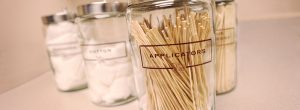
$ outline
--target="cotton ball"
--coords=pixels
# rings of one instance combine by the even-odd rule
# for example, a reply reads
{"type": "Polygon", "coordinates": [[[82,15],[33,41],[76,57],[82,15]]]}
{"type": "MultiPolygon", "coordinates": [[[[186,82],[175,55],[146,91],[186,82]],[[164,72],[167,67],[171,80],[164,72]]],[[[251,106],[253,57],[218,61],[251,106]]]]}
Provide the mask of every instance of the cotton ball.
{"type": "Polygon", "coordinates": [[[70,66],[68,69],[65,70],[68,70],[64,72],[68,73],[70,74],[66,74],[66,77],[69,77],[70,81],[69,82],[70,90],[71,88],[74,89],[78,89],[84,87],[82,86],[86,86],[86,78],[84,72],[84,62],[81,55],[79,54],[80,55],[72,56],[73,57],[69,59],[69,61],[65,64],[70,66]],[[71,66],[69,65],[72,65],[72,68],[71,66]]]}
{"type": "Polygon", "coordinates": [[[127,61],[129,60],[131,60],[127,58],[122,60],[125,60],[123,62],[119,62],[119,64],[115,66],[120,69],[117,69],[116,76],[116,77],[120,78],[118,77],[124,77],[128,76],[133,75],[133,70],[131,61],[127,61]]]}
{"type": "Polygon", "coordinates": [[[90,77],[89,78],[91,81],[91,83],[97,83],[95,84],[101,83],[105,85],[111,85],[115,77],[115,76],[114,72],[115,74],[116,69],[112,68],[115,65],[108,65],[96,62],[94,62],[94,66],[92,67],[88,67],[92,70],[88,73],[90,77]]]}
{"type": "MultiPolygon", "coordinates": [[[[95,87],[93,88],[89,88],[89,96],[91,101],[96,104],[101,104],[99,103],[103,102],[103,95],[104,97],[106,93],[107,95],[109,91],[109,88],[107,86],[103,85],[100,84],[99,86],[98,84],[96,89],[95,87]]],[[[97,85],[90,85],[92,86],[96,86],[97,85]]]]}
{"type": "Polygon", "coordinates": [[[90,62],[86,64],[86,68],[87,72],[88,82],[90,94],[90,98],[93,103],[98,104],[102,103],[103,101],[103,97],[107,94],[109,93],[109,88],[113,80],[114,74],[113,74],[106,70],[110,68],[105,68],[97,62],[90,62]],[[108,75],[105,75],[106,74],[108,75]]]}
{"type": "Polygon", "coordinates": [[[81,55],[77,55],[66,59],[62,57],[53,57],[51,58],[52,64],[54,68],[56,81],[59,89],[63,91],[66,91],[78,88],[80,88],[86,85],[86,82],[84,74],[84,63],[81,57],[81,55]]]}
{"type": "Polygon", "coordinates": [[[119,78],[115,80],[114,81],[111,86],[109,90],[109,93],[104,96],[103,99],[106,103],[110,104],[116,101],[116,100],[120,100],[128,98],[131,94],[130,85],[131,83],[129,82],[127,77],[122,77],[124,78],[119,78]]]}

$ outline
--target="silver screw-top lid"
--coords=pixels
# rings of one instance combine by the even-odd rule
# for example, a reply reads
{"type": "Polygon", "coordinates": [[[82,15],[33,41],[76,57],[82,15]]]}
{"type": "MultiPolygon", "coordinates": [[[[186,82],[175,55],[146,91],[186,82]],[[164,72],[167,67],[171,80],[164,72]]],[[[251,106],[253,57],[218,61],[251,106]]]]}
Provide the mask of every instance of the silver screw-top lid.
{"type": "Polygon", "coordinates": [[[94,15],[108,13],[125,13],[128,5],[127,3],[119,2],[110,2],[112,3],[106,2],[91,2],[91,3],[79,6],[78,8],[77,6],[78,16],[94,15]]]}
{"type": "MultiPolygon", "coordinates": [[[[130,5],[134,5],[142,3],[153,2],[153,4],[157,5],[161,4],[162,5],[168,5],[173,2],[173,3],[185,1],[188,2],[192,1],[190,2],[195,2],[200,1],[198,0],[128,0],[129,4],[130,5]]],[[[210,1],[212,0],[199,0],[201,1],[206,1],[204,2],[209,1],[210,1]]]]}
{"type": "Polygon", "coordinates": [[[235,0],[233,0],[215,0],[215,2],[231,2],[235,0]]]}
{"type": "Polygon", "coordinates": [[[59,12],[52,15],[43,16],[42,19],[43,23],[47,25],[52,24],[54,24],[65,21],[73,21],[75,18],[76,17],[75,14],[71,14],[64,10],[64,11],[59,12]]]}

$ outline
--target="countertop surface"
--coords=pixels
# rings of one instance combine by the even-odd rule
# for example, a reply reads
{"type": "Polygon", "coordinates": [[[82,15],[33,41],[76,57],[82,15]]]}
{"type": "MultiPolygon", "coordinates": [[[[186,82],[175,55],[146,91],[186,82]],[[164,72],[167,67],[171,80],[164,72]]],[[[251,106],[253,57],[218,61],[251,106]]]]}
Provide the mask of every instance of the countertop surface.
{"type": "MultiPolygon", "coordinates": [[[[240,33],[238,41],[238,85],[236,89],[229,93],[222,95],[216,97],[216,110],[300,110],[300,18],[295,18],[291,19],[262,21],[256,21],[240,22],[240,33]]],[[[57,91],[51,72],[48,72],[27,83],[0,95],[0,110],[137,110],[137,102],[133,102],[129,104],[117,107],[107,108],[99,107],[94,105],[89,101],[86,90],[75,92],[69,92],[65,93],[57,91]]]]}

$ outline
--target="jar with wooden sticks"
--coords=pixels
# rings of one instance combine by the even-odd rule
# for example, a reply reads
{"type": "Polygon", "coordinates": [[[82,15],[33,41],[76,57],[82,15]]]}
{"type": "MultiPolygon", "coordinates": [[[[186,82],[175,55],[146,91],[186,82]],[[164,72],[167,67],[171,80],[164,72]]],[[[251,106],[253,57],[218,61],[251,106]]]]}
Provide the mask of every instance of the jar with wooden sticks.
{"type": "Polygon", "coordinates": [[[215,36],[213,30],[213,24],[212,9],[209,3],[196,0],[149,0],[139,1],[132,0],[127,11],[127,22],[129,26],[130,40],[133,50],[135,78],[139,100],[140,110],[214,110],[215,84],[215,36]]]}
{"type": "Polygon", "coordinates": [[[234,89],[237,83],[237,27],[236,6],[234,0],[216,0],[216,20],[215,24],[216,32],[216,64],[217,68],[216,81],[216,88],[217,94],[220,94],[229,92],[234,89]]]}

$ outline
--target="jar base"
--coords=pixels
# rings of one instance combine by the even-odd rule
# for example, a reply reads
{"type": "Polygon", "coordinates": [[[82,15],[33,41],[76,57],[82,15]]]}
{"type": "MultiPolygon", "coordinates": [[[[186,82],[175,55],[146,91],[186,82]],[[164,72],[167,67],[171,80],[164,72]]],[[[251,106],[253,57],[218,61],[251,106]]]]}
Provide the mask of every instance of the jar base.
{"type": "Polygon", "coordinates": [[[116,103],[111,104],[97,103],[93,102],[95,105],[105,107],[113,107],[121,105],[127,104],[136,100],[138,98],[135,96],[131,96],[125,100],[122,100],[116,103]]]}
{"type": "Polygon", "coordinates": [[[236,85],[231,88],[225,91],[220,92],[216,91],[216,95],[222,95],[227,94],[235,90],[236,89],[236,85]]]}
{"type": "Polygon", "coordinates": [[[82,84],[84,85],[81,85],[77,87],[71,88],[73,89],[64,90],[58,87],[58,89],[57,87],[58,91],[63,92],[75,92],[81,90],[83,90],[87,88],[87,84],[82,84]]]}

